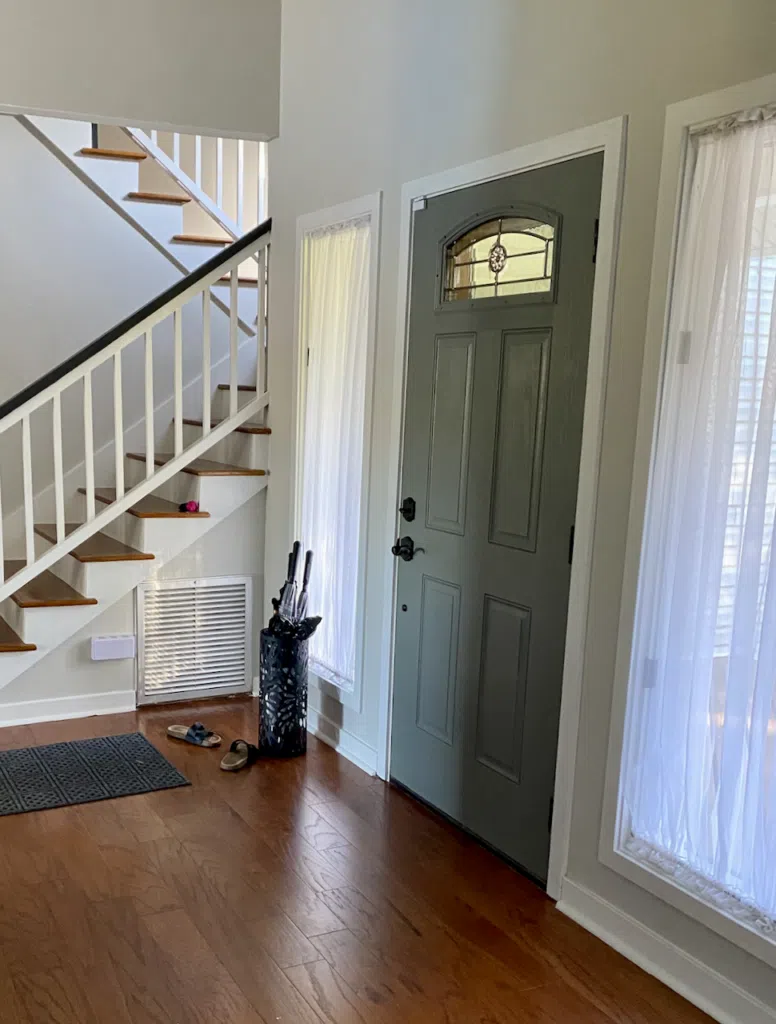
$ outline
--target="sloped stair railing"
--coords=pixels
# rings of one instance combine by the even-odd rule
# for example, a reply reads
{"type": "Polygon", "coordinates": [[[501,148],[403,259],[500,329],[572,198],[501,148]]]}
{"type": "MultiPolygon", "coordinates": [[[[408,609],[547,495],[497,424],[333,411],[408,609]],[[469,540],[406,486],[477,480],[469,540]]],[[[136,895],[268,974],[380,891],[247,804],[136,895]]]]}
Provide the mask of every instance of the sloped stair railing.
{"type": "MultiPolygon", "coordinates": [[[[216,443],[268,405],[267,377],[266,286],[272,221],[268,219],[74,355],[0,406],[0,435],[21,423],[21,454],[25,566],[0,583],[0,601],[4,600],[182,469],[216,443]],[[144,346],[144,373],[145,479],[131,488],[125,488],[124,426],[122,384],[122,353],[133,343],[144,346]],[[62,418],[62,394],[72,387],[79,388],[83,400],[84,470],[86,501],[86,522],[66,534],[62,418]],[[31,415],[49,404],[51,408],[51,442],[56,532],[56,543],[36,556],[31,415]],[[99,366],[111,363],[114,440],[116,501],[97,510],[95,496],[95,478],[92,375],[99,366]],[[198,298],[202,302],[202,435],[184,449],[183,314],[184,305],[198,298]],[[211,426],[211,287],[227,274],[229,278],[230,296],[229,332],[229,409],[227,417],[211,426]],[[256,294],[256,394],[248,402],[238,405],[239,320],[238,315],[238,266],[247,259],[256,259],[259,266],[256,294]],[[154,328],[171,318],[173,330],[173,395],[154,395],[154,328]],[[155,400],[173,397],[173,457],[159,467],[155,462],[155,400]]],[[[4,577],[4,557],[2,504],[2,482],[0,478],[0,577],[4,577]]]]}
{"type": "Polygon", "coordinates": [[[259,221],[263,218],[266,206],[267,169],[265,144],[220,138],[211,138],[206,141],[215,147],[214,180],[207,182],[203,170],[203,137],[198,135],[193,138],[194,150],[190,160],[183,159],[180,133],[172,133],[172,156],[159,146],[158,131],[146,132],[139,128],[127,127],[123,130],[141,149],[158,163],[178,184],[227,234],[236,239],[244,233],[248,191],[253,189],[259,221]],[[255,158],[255,176],[249,172],[246,157],[246,145],[257,147],[255,158]],[[225,161],[224,149],[226,144],[237,147],[232,160],[225,161]],[[227,191],[234,197],[230,210],[226,210],[225,195],[227,191]],[[228,175],[233,177],[226,187],[228,175]]]}

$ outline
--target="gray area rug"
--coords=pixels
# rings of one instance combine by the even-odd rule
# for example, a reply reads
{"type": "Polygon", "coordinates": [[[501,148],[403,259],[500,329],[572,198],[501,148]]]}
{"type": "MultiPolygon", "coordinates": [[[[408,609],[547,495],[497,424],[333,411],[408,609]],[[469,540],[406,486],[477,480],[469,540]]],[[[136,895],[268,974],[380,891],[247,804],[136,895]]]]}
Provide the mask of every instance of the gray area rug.
{"type": "Polygon", "coordinates": [[[140,733],[127,734],[0,751],[0,816],[78,804],[190,785],[189,781],[140,733]]]}

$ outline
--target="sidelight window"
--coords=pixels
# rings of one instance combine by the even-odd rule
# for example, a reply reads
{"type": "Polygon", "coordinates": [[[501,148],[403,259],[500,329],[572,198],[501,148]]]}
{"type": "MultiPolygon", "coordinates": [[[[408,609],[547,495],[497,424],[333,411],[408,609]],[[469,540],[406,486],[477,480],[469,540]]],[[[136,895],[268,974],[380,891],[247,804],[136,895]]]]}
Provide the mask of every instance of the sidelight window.
{"type": "Polygon", "coordinates": [[[301,240],[300,315],[300,341],[304,365],[300,428],[298,517],[303,544],[314,551],[315,567],[310,584],[310,608],[323,619],[310,644],[310,667],[317,676],[347,692],[355,692],[359,686],[361,639],[363,628],[366,487],[368,483],[368,434],[370,359],[370,337],[373,331],[377,215],[375,211],[305,231],[301,240]]]}
{"type": "Polygon", "coordinates": [[[769,111],[756,111],[703,130],[691,137],[689,178],[682,212],[666,353],[643,546],[629,692],[629,726],[623,763],[624,833],[620,841],[622,852],[753,928],[772,934],[776,925],[776,477],[776,120],[769,111]]]}

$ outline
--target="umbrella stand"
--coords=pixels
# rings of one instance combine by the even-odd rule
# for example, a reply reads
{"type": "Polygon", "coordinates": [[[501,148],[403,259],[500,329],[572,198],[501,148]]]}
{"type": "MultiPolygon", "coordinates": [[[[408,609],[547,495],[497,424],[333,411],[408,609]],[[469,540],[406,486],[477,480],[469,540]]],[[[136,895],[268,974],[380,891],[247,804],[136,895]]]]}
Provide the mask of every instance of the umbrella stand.
{"type": "Polygon", "coordinates": [[[318,616],[307,616],[308,588],[312,563],[312,551],[306,553],[302,589],[298,594],[296,581],[301,545],[297,540],[289,557],[287,578],[277,599],[273,599],[274,614],[260,636],[260,693],[259,753],[269,757],[292,757],[306,753],[307,735],[308,642],[322,619],[318,616]]]}
{"type": "Polygon", "coordinates": [[[260,705],[259,749],[261,756],[278,757],[294,757],[305,753],[307,741],[308,642],[291,635],[274,635],[264,628],[261,632],[260,705]]]}

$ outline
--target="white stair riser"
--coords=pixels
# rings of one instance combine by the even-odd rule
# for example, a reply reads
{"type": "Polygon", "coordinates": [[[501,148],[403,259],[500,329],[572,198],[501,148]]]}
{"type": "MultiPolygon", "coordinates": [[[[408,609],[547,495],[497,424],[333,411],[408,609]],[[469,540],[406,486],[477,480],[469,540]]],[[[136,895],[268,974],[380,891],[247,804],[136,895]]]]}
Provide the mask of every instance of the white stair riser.
{"type": "Polygon", "coordinates": [[[268,476],[232,476],[230,477],[203,477],[199,478],[200,507],[211,514],[211,516],[220,519],[229,515],[231,510],[243,504],[266,487],[268,480],[268,476]]]}
{"type": "Polygon", "coordinates": [[[13,628],[27,643],[31,643],[42,649],[53,649],[55,638],[61,638],[58,642],[66,639],[82,628],[93,616],[94,605],[82,605],[58,607],[30,608],[21,609],[9,598],[10,603],[16,609],[15,614],[8,611],[3,611],[3,616],[13,628]]]}
{"type": "MultiPolygon", "coordinates": [[[[204,518],[142,518],[125,513],[105,525],[104,533],[139,551],[152,552],[164,561],[168,558],[172,540],[177,550],[182,542],[187,546],[197,541],[210,527],[209,520],[204,518]]],[[[81,496],[83,500],[81,519],[85,519],[85,496],[81,496]]]]}
{"type": "MultiPolygon", "coordinates": [[[[235,431],[209,449],[206,457],[215,461],[222,462],[247,468],[266,468],[268,461],[268,436],[242,433],[235,431]]],[[[184,446],[192,444],[201,437],[202,427],[184,425],[184,446]]]]}
{"type": "MultiPolygon", "coordinates": [[[[107,597],[118,588],[125,592],[134,588],[152,569],[153,559],[112,562],[81,562],[71,555],[66,555],[51,567],[51,571],[66,582],[82,595],[92,597],[100,601],[101,597],[107,597]]],[[[39,536],[36,540],[36,550],[43,552],[53,545],[39,536]]]]}
{"type": "Polygon", "coordinates": [[[17,634],[23,637],[22,627],[23,621],[22,609],[9,597],[0,604],[0,615],[11,627],[17,634]]]}
{"type": "MultiPolygon", "coordinates": [[[[216,388],[211,401],[212,420],[219,420],[228,416],[230,395],[229,391],[216,388]]],[[[242,408],[256,397],[256,392],[238,391],[238,408],[242,408]]],[[[256,422],[262,422],[262,418],[264,411],[257,414],[255,418],[256,422]]]]}
{"type": "Polygon", "coordinates": [[[123,199],[129,192],[138,190],[138,165],[136,161],[115,160],[98,157],[92,157],[74,156],[74,160],[83,172],[115,199],[123,199]]]}
{"type": "Polygon", "coordinates": [[[166,247],[172,237],[182,231],[182,211],[179,206],[162,203],[145,202],[126,199],[126,193],[116,198],[125,208],[130,216],[134,219],[159,242],[166,247]]]}
{"type": "MultiPolygon", "coordinates": [[[[178,504],[191,500],[200,501],[199,492],[198,478],[190,474],[181,472],[176,474],[157,488],[154,493],[163,498],[178,504]]],[[[146,471],[145,464],[134,459],[126,461],[125,474],[125,482],[128,489],[145,479],[146,471]]]]}
{"type": "MultiPolygon", "coordinates": [[[[154,493],[161,497],[178,504],[191,500],[198,501],[202,510],[209,512],[211,516],[223,517],[266,486],[268,476],[249,476],[199,477],[182,472],[175,475],[157,488],[154,493]]],[[[132,466],[127,479],[128,487],[142,479],[145,471],[143,464],[134,460],[128,460],[128,466],[132,466]]]]}
{"type": "Polygon", "coordinates": [[[143,191],[160,192],[185,196],[185,192],[178,184],[150,155],[143,163],[140,172],[140,183],[143,191]]]}

